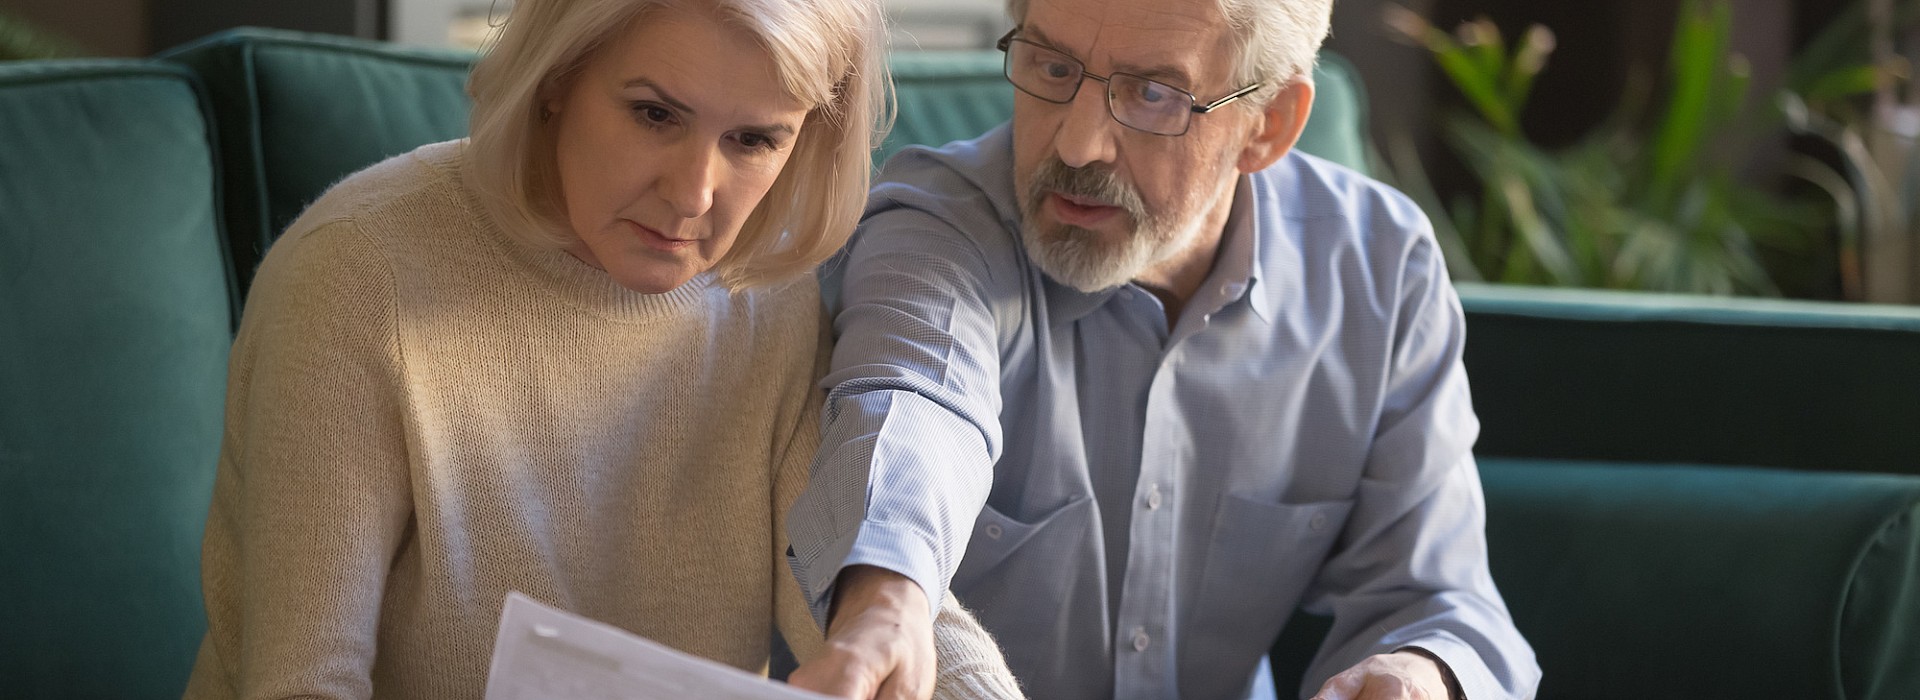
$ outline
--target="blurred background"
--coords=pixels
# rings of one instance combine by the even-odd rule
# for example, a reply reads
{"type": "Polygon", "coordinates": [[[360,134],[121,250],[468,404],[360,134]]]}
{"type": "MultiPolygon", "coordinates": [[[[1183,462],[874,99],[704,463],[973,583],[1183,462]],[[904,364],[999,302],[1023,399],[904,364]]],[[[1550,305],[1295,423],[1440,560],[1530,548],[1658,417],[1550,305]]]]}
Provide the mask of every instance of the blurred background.
{"type": "MultiPolygon", "coordinates": [[[[1432,217],[1457,280],[1908,303],[1920,303],[1920,164],[1912,148],[1920,123],[1911,88],[1911,56],[1920,46],[1920,0],[1620,0],[1592,4],[1527,0],[1338,0],[1328,49],[1356,68],[1370,95],[1373,173],[1416,198],[1432,217]]],[[[417,45],[472,48],[485,39],[489,18],[506,14],[511,0],[0,0],[0,58],[71,55],[144,56],[225,28],[248,25],[348,35],[417,45]]],[[[895,50],[984,50],[1009,26],[999,0],[886,0],[894,22],[895,50]]]]}

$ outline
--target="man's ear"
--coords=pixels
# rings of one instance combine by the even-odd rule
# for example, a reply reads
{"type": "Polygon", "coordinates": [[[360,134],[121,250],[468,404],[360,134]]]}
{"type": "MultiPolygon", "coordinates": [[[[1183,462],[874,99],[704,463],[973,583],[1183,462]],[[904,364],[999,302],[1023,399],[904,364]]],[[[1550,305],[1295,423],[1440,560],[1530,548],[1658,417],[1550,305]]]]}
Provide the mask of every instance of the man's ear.
{"type": "Polygon", "coordinates": [[[1281,86],[1280,91],[1261,110],[1255,134],[1239,156],[1237,167],[1241,173],[1253,173],[1269,167],[1287,153],[1297,142],[1310,115],[1315,88],[1309,73],[1296,78],[1281,86]]]}

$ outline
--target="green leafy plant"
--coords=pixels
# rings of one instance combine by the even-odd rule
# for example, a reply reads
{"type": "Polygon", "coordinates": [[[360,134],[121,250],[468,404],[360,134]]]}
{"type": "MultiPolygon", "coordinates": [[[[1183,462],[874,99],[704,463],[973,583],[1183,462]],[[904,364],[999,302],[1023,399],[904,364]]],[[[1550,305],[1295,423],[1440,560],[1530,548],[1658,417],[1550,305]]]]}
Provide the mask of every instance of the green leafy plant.
{"type": "Polygon", "coordinates": [[[1847,7],[1797,55],[1789,70],[1780,101],[1788,125],[1796,132],[1827,144],[1831,160],[1802,156],[1793,163],[1797,172],[1831,192],[1838,202],[1839,260],[1846,297],[1872,301],[1920,303],[1920,149],[1915,146],[1920,130],[1920,97],[1912,83],[1913,63],[1899,52],[1896,37],[1907,36],[1920,25],[1920,3],[1885,0],[1862,0],[1847,7]]]}
{"type": "Polygon", "coordinates": [[[1712,293],[1779,294],[1779,288],[1763,262],[1762,248],[1794,249],[1808,244],[1807,232],[1824,226],[1825,207],[1817,200],[1784,198],[1739,180],[1723,136],[1751,130],[1745,105],[1749,79],[1745,60],[1730,51],[1731,11],[1727,0],[1686,0],[1681,10],[1667,64],[1668,86],[1659,109],[1649,118],[1639,100],[1630,99],[1607,122],[1568,148],[1549,152],[1523,134],[1519,117],[1556,44],[1547,28],[1534,24],[1509,47],[1497,27],[1485,18],[1464,24],[1454,33],[1440,31],[1406,8],[1390,8],[1388,25],[1429,51],[1448,79],[1467,99],[1474,113],[1449,117],[1442,126],[1445,139],[1478,181],[1478,194],[1441,201],[1408,138],[1390,139],[1383,171],[1428,210],[1456,278],[1518,283],[1712,293]]]}

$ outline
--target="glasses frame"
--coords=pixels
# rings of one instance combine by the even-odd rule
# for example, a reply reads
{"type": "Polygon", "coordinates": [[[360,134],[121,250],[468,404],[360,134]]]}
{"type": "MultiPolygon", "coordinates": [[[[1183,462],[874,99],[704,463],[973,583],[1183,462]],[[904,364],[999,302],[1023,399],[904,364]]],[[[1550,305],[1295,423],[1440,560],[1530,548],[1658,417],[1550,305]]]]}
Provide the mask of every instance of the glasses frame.
{"type": "Polygon", "coordinates": [[[1018,90],[1035,98],[1053,104],[1067,104],[1073,101],[1086,79],[1096,80],[1106,86],[1106,104],[1110,117],[1123,126],[1145,133],[1173,137],[1182,136],[1190,130],[1192,122],[1191,114],[1207,114],[1251,94],[1264,86],[1264,82],[1255,82],[1205,104],[1200,104],[1196,95],[1190,91],[1133,73],[1114,72],[1104,76],[1094,74],[1086,69],[1084,62],[1056,48],[1020,37],[1020,27],[1015,27],[996,42],[996,48],[1005,54],[1003,61],[1003,77],[1018,90]],[[1168,133],[1149,130],[1127,123],[1118,116],[1114,103],[1112,78],[1123,76],[1166,88],[1186,97],[1189,102],[1187,117],[1178,132],[1168,133]],[[1080,79],[1075,82],[1073,90],[1065,99],[1056,100],[1037,94],[1014,81],[1010,49],[1014,41],[1057,54],[1070,61],[1079,69],[1080,79]]]}

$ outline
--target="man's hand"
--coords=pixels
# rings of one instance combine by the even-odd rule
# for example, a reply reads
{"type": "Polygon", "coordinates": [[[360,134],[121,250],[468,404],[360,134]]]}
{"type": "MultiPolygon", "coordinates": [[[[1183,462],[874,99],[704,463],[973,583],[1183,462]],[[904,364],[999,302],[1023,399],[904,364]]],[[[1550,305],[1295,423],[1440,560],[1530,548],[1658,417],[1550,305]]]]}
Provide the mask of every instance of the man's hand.
{"type": "Polygon", "coordinates": [[[892,571],[868,566],[854,566],[843,571],[837,583],[824,654],[798,667],[787,679],[791,685],[850,700],[926,700],[932,696],[936,667],[931,622],[931,607],[924,591],[914,581],[892,571]]]}
{"type": "Polygon", "coordinates": [[[1436,660],[1414,652],[1402,651],[1389,654],[1371,656],[1345,671],[1330,677],[1312,700],[1448,700],[1450,695],[1444,673],[1436,660]]]}

